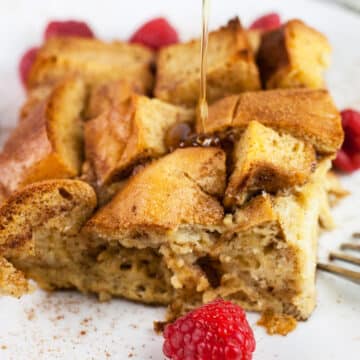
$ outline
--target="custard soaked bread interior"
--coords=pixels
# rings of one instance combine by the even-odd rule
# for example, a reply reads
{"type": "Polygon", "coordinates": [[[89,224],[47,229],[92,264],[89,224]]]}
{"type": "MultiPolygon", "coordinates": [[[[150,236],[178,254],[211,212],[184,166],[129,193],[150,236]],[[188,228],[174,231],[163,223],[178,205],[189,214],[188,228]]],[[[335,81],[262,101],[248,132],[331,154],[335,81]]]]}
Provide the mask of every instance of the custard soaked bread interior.
{"type": "MultiPolygon", "coordinates": [[[[301,319],[308,318],[315,305],[316,245],[319,225],[329,228],[332,224],[328,202],[345,195],[328,172],[331,159],[342,144],[343,138],[340,116],[328,92],[322,89],[280,89],[261,91],[259,73],[248,38],[237,19],[228,24],[210,35],[208,67],[208,97],[211,102],[202,145],[193,140],[202,131],[194,108],[199,96],[198,40],[162,48],[157,55],[156,83],[154,93],[157,98],[152,98],[154,53],[138,44],[104,43],[99,40],[72,38],[52,38],[43,45],[31,70],[28,85],[28,99],[21,111],[19,123],[0,156],[0,189],[3,202],[0,208],[0,291],[18,296],[28,290],[27,277],[34,279],[45,289],[75,288],[84,293],[96,293],[102,301],[117,296],[145,303],[169,305],[168,320],[189,309],[218,297],[229,299],[250,310],[263,311],[269,309],[301,319]],[[168,144],[168,135],[177,125],[185,128],[189,136],[179,146],[193,143],[199,147],[177,148],[168,144]]],[[[317,45],[308,49],[309,57],[299,55],[309,39],[321,39],[299,22],[289,22],[279,29],[263,34],[259,45],[260,34],[254,34],[254,51],[260,46],[258,58],[265,56],[267,39],[275,33],[286,34],[293,28],[295,36],[286,48],[278,48],[292,60],[268,87],[288,85],[314,86],[309,82],[315,75],[308,68],[324,52],[317,45]],[[293,75],[291,66],[295,65],[309,76],[293,75]]],[[[267,68],[259,61],[261,74],[267,68]]]]}

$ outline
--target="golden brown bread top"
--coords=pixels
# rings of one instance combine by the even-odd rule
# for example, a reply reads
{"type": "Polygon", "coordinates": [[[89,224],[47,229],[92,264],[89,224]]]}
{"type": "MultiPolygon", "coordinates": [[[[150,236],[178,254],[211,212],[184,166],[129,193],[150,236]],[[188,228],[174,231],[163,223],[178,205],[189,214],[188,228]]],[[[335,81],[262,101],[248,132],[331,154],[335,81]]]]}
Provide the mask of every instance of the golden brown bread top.
{"type": "Polygon", "coordinates": [[[132,93],[136,92],[128,81],[123,80],[119,80],[103,84],[98,86],[93,89],[90,94],[88,103],[86,107],[86,111],[85,115],[86,119],[91,119],[96,117],[102,114],[112,108],[120,106],[125,101],[132,95],[132,93]]]}
{"type": "Polygon", "coordinates": [[[320,88],[324,86],[323,74],[324,70],[328,67],[331,50],[330,44],[325,36],[316,30],[308,26],[301,21],[296,19],[287,22],[277,29],[264,33],[261,40],[261,44],[257,55],[257,59],[263,83],[266,88],[290,88],[299,87],[320,88]]]}
{"type": "Polygon", "coordinates": [[[47,98],[34,102],[31,110],[27,108],[25,117],[21,119],[6,143],[0,155],[0,180],[2,191],[7,196],[20,186],[33,182],[45,179],[54,178],[75,177],[80,171],[82,131],[79,117],[83,108],[85,95],[84,86],[81,80],[71,78],[60,82],[51,92],[47,98]]]}
{"type": "MultiPolygon", "coordinates": [[[[235,18],[229,21],[227,25],[209,33],[207,68],[207,95],[210,102],[230,94],[248,90],[255,90],[260,89],[260,80],[258,70],[254,60],[253,53],[248,41],[246,34],[241,25],[239,19],[235,18]]],[[[157,66],[156,83],[154,93],[157,98],[176,104],[190,106],[195,106],[198,100],[199,94],[200,66],[200,39],[191,41],[162,48],[159,52],[157,60],[157,66]]]]}
{"type": "Polygon", "coordinates": [[[138,44],[132,44],[115,41],[111,43],[107,43],[96,39],[69,37],[53,37],[46,41],[39,51],[30,72],[27,85],[29,89],[42,84],[52,84],[65,76],[72,75],[80,75],[88,86],[94,86],[115,80],[128,80],[139,92],[144,93],[151,91],[153,82],[153,76],[151,72],[151,66],[154,60],[154,55],[151,50],[138,44]]]}
{"type": "Polygon", "coordinates": [[[130,98],[124,100],[116,106],[111,108],[85,124],[85,136],[86,156],[93,167],[98,183],[102,185],[127,172],[129,168],[145,160],[158,157],[166,153],[167,149],[165,145],[165,134],[172,125],[179,122],[192,122],[195,116],[194,111],[168,104],[159,100],[133,94],[130,98]]]}
{"type": "Polygon", "coordinates": [[[29,287],[22,273],[15,269],[12,264],[8,262],[5,258],[19,259],[35,252],[33,234],[40,228],[47,228],[61,233],[70,235],[78,232],[83,224],[93,211],[96,205],[96,197],[92,188],[86,183],[76,180],[49,180],[29,185],[11,195],[0,207],[0,293],[19,296],[28,291],[29,287]]]}
{"type": "MultiPolygon", "coordinates": [[[[343,133],[340,114],[327,90],[323,89],[314,90],[310,89],[281,89],[257,92],[249,92],[224,98],[218,101],[209,107],[209,116],[204,128],[208,133],[221,132],[231,128],[244,130],[252,120],[279,131],[286,132],[297,138],[311,143],[320,154],[333,154],[340,148],[343,141],[343,133]]],[[[200,124],[198,119],[197,128],[200,124]]]]}
{"type": "Polygon", "coordinates": [[[294,186],[303,185],[309,178],[316,165],[316,155],[313,146],[308,143],[304,143],[287,134],[279,134],[275,131],[262,125],[256,121],[252,121],[242,135],[239,141],[235,144],[234,153],[234,169],[230,177],[226,191],[224,201],[225,205],[228,206],[235,204],[241,205],[250,197],[257,193],[264,191],[275,195],[278,191],[289,189],[294,186]]]}
{"type": "Polygon", "coordinates": [[[177,150],[144,167],[142,171],[131,177],[125,187],[117,193],[110,203],[103,207],[89,220],[84,229],[87,232],[109,239],[118,239],[130,233],[137,232],[151,231],[163,233],[168,230],[174,230],[181,225],[216,225],[221,223],[223,216],[223,208],[215,197],[223,194],[225,183],[225,154],[221,149],[211,148],[188,148],[177,150]]]}
{"type": "Polygon", "coordinates": [[[32,232],[38,227],[42,227],[49,226],[53,229],[68,234],[79,230],[81,226],[81,221],[84,222],[94,209],[96,205],[96,198],[94,190],[86,183],[78,180],[61,179],[43,181],[28,185],[22,189],[13,193],[0,207],[0,254],[6,256],[18,256],[24,251],[29,252],[33,251],[32,236],[32,232]]]}

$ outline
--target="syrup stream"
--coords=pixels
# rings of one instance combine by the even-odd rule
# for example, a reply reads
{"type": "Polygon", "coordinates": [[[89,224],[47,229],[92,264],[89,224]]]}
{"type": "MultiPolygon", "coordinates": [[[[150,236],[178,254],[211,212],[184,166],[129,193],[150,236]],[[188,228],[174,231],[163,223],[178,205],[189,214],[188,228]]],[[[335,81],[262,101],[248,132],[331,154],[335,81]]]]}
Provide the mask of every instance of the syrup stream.
{"type": "Polygon", "coordinates": [[[207,62],[208,35],[208,26],[209,8],[209,4],[210,0],[202,0],[202,25],[201,48],[201,53],[200,76],[200,87],[199,108],[199,112],[201,123],[202,128],[200,132],[205,133],[205,125],[207,120],[208,114],[208,107],[206,95],[206,84],[207,62]]]}

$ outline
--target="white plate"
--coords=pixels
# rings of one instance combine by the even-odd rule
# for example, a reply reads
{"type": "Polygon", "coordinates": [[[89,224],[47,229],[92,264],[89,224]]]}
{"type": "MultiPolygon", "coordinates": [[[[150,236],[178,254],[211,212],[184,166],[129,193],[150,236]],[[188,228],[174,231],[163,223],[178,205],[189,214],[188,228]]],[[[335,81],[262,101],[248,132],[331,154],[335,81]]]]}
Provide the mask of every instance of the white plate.
{"type": "MultiPolygon", "coordinates": [[[[19,300],[8,298],[0,298],[0,359],[153,359],[163,359],[161,348],[163,339],[153,333],[152,321],[162,319],[165,309],[142,306],[117,299],[102,305],[94,298],[70,292],[50,294],[38,291],[19,300]]],[[[41,42],[41,33],[46,22],[53,18],[82,18],[89,21],[99,36],[108,39],[117,37],[125,39],[144,19],[159,15],[165,15],[176,25],[184,39],[198,34],[200,27],[200,1],[189,0],[175,1],[164,0],[96,1],[74,0],[50,1],[0,0],[0,128],[14,125],[23,94],[17,75],[17,65],[20,55],[26,48],[41,42]]],[[[286,337],[266,335],[263,329],[255,325],[258,314],[249,314],[250,323],[254,328],[257,344],[254,360],[306,360],[339,359],[354,360],[360,358],[360,287],[331,275],[318,273],[318,305],[313,315],[307,322],[299,324],[297,329],[286,337]]],[[[271,10],[278,10],[285,19],[299,17],[327,34],[334,47],[333,65],[328,75],[328,82],[339,107],[360,106],[360,51],[359,47],[360,17],[341,8],[326,3],[310,1],[260,1],[212,0],[210,25],[213,29],[233,16],[240,15],[245,25],[258,15],[271,10]]],[[[353,193],[333,211],[338,224],[336,231],[322,235],[319,256],[324,259],[330,248],[336,248],[341,241],[349,240],[352,231],[359,231],[360,173],[344,178],[344,183],[353,193]]]]}

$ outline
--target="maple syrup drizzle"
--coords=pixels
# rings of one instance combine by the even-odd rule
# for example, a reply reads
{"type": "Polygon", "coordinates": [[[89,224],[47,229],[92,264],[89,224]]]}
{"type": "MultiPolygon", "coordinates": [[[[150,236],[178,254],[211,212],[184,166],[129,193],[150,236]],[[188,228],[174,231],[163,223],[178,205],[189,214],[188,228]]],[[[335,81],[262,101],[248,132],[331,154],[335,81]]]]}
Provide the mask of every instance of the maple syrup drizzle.
{"type": "Polygon", "coordinates": [[[201,122],[201,132],[205,134],[205,125],[207,120],[208,114],[208,109],[206,89],[206,85],[207,79],[206,80],[207,66],[207,60],[208,38],[208,28],[209,8],[209,4],[210,0],[202,0],[202,28],[200,58],[201,56],[200,71],[200,86],[199,109],[199,114],[201,122]]]}
{"type": "Polygon", "coordinates": [[[216,134],[206,134],[205,124],[206,124],[208,116],[207,91],[206,91],[207,80],[206,76],[207,70],[208,35],[208,26],[209,8],[210,0],[202,0],[202,30],[200,48],[200,91],[198,105],[198,112],[200,119],[201,128],[199,133],[195,133],[187,123],[178,123],[168,130],[165,139],[165,143],[169,151],[173,151],[177,148],[194,147],[220,147],[224,145],[226,147],[229,142],[227,138],[222,139],[221,137],[216,134]]]}

